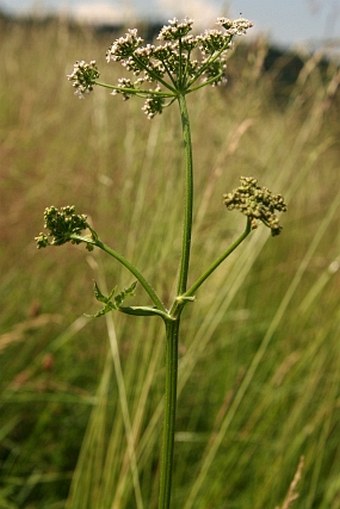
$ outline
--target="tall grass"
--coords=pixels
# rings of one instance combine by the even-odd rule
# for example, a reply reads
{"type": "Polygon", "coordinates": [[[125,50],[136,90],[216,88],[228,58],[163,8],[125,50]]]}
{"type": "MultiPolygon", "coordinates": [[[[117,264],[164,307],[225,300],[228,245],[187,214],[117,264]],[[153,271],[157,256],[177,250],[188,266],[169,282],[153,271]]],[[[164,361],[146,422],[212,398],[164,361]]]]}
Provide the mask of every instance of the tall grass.
{"type": "MultiPolygon", "coordinates": [[[[128,320],[122,315],[91,321],[81,315],[96,308],[91,296],[91,278],[112,285],[130,283],[129,275],[99,256],[68,248],[43,255],[36,251],[32,238],[40,228],[41,213],[46,205],[72,203],[90,215],[102,237],[144,268],[167,302],[180,250],[181,227],[176,174],[182,171],[176,125],[180,120],[173,110],[148,123],[135,101],[124,105],[100,90],[82,103],[74,98],[64,77],[75,59],[102,55],[112,38],[96,38],[86,31],[75,32],[61,25],[48,27],[5,26],[0,35],[3,51],[3,71],[0,83],[1,181],[1,297],[0,508],[151,509],[157,506],[158,454],[162,407],[164,346],[157,318],[128,320]]],[[[287,198],[289,210],[284,219],[284,233],[272,243],[262,228],[211,278],[185,316],[181,350],[173,507],[188,509],[257,509],[282,507],[302,455],[305,459],[293,507],[304,509],[336,509],[340,502],[337,447],[339,370],[339,311],[338,307],[339,259],[338,125],[336,116],[338,75],[331,65],[326,76],[309,59],[283,105],[274,99],[275,71],[264,76],[259,73],[260,50],[254,49],[230,63],[230,88],[202,95],[188,105],[192,113],[197,193],[192,269],[197,275],[240,231],[243,224],[223,207],[221,195],[234,187],[240,174],[253,175],[287,198]]]]}

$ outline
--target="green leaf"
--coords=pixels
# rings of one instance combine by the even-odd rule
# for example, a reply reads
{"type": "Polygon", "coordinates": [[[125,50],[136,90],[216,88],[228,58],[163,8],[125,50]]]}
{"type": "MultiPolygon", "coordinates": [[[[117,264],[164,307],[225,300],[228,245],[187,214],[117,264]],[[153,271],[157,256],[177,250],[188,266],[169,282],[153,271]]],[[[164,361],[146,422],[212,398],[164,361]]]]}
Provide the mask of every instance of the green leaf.
{"type": "Polygon", "coordinates": [[[130,296],[133,296],[134,294],[137,283],[135,280],[129,287],[123,289],[122,291],[115,295],[117,287],[113,288],[108,296],[105,296],[101,291],[97,283],[98,282],[94,282],[94,293],[96,300],[97,300],[105,305],[95,314],[93,315],[86,315],[84,316],[95,318],[102,316],[109,312],[120,309],[125,299],[130,296]]]}
{"type": "MultiPolygon", "coordinates": [[[[106,297],[101,291],[96,281],[94,281],[94,293],[96,300],[100,301],[98,302],[106,303],[110,300],[110,296],[106,297]]],[[[116,288],[114,288],[113,291],[114,294],[116,288]]],[[[113,296],[112,292],[110,293],[111,297],[113,296]]]]}
{"type": "Polygon", "coordinates": [[[115,309],[118,309],[123,303],[126,297],[134,295],[136,286],[138,281],[134,281],[129,287],[124,289],[114,297],[115,309]]]}
{"type": "Polygon", "coordinates": [[[164,312],[160,310],[155,307],[143,306],[133,306],[123,307],[121,306],[118,310],[122,312],[129,315],[140,316],[160,316],[164,318],[168,318],[168,316],[164,312]]]}
{"type": "Polygon", "coordinates": [[[111,311],[115,310],[116,309],[113,304],[112,302],[109,302],[103,306],[103,308],[96,313],[94,314],[85,314],[86,317],[91,318],[97,318],[106,314],[111,311]]]}

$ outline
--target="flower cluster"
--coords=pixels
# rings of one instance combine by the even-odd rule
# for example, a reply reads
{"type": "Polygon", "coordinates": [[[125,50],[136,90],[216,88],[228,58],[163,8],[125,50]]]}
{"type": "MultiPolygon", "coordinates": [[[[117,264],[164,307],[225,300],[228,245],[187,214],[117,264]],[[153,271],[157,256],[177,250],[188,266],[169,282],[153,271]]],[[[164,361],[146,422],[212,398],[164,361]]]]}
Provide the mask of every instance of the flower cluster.
{"type": "Polygon", "coordinates": [[[158,40],[165,41],[177,41],[187,36],[192,29],[194,21],[192,19],[186,18],[181,22],[176,18],[169,20],[169,25],[163,26],[157,38],[158,40]]]}
{"type": "Polygon", "coordinates": [[[75,244],[79,244],[82,240],[74,239],[73,240],[72,235],[78,235],[88,227],[87,216],[82,214],[75,214],[75,206],[66,206],[59,209],[53,206],[47,207],[44,212],[44,227],[48,230],[48,234],[41,233],[35,238],[38,248],[43,248],[49,246],[49,245],[58,246],[68,242],[75,244]]]}
{"type": "Polygon", "coordinates": [[[156,40],[156,44],[145,44],[144,40],[138,35],[137,29],[129,29],[125,35],[115,40],[107,51],[106,56],[107,62],[119,62],[126,70],[134,75],[136,79],[121,78],[116,85],[108,85],[100,83],[97,79],[99,75],[95,62],[77,62],[73,71],[69,76],[79,96],[92,90],[94,84],[102,85],[111,88],[114,94],[122,94],[123,98],[127,99],[134,95],[144,98],[145,102],[143,109],[150,119],[165,108],[180,94],[185,95],[206,85],[217,85],[223,82],[226,65],[226,53],[230,48],[235,36],[243,35],[253,24],[247,20],[239,19],[232,21],[222,17],[217,20],[218,29],[207,30],[201,35],[193,35],[193,20],[187,18],[181,21],[174,18],[166,26],[162,27],[156,40]]]}
{"type": "Polygon", "coordinates": [[[75,94],[82,98],[86,92],[87,93],[93,90],[93,85],[95,84],[95,80],[99,78],[100,75],[95,60],[92,60],[89,64],[82,60],[75,63],[73,71],[67,76],[68,80],[73,82],[73,87],[76,89],[75,94]]]}
{"type": "Polygon", "coordinates": [[[281,194],[273,194],[265,187],[259,187],[257,179],[250,177],[240,177],[241,185],[232,192],[224,195],[224,203],[229,210],[237,209],[247,216],[253,229],[257,228],[257,222],[262,221],[265,225],[271,229],[272,236],[278,235],[282,230],[275,212],[284,212],[288,209],[281,194]]]}

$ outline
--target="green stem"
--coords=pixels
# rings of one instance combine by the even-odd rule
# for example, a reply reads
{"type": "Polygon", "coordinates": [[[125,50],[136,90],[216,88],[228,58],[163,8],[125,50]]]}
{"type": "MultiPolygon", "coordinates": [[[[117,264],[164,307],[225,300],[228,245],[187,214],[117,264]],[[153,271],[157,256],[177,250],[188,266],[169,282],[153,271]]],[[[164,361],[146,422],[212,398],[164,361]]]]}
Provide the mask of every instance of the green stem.
{"type": "Polygon", "coordinates": [[[217,75],[204,82],[197,86],[192,88],[190,88],[187,90],[187,94],[194,92],[211,84],[218,81],[223,75],[223,73],[222,72],[217,75]]]}
{"type": "MultiPolygon", "coordinates": [[[[177,306],[177,300],[172,307],[176,312],[172,320],[165,320],[166,330],[166,370],[165,393],[165,402],[163,432],[160,479],[159,509],[170,509],[173,465],[177,391],[178,365],[178,344],[180,320],[180,315],[183,308],[183,304],[177,306]]],[[[178,295],[182,295],[186,291],[189,269],[191,245],[193,206],[193,170],[192,147],[190,125],[189,117],[184,94],[179,94],[178,99],[180,111],[185,153],[185,202],[182,247],[179,278],[178,285],[178,295]]]]}
{"type": "Polygon", "coordinates": [[[181,297],[185,297],[184,298],[193,296],[197,290],[205,281],[216,269],[245,239],[249,234],[251,230],[250,220],[247,220],[246,228],[243,232],[229,247],[225,252],[212,263],[209,267],[181,297]]]}
{"type": "Polygon", "coordinates": [[[165,312],[167,311],[164,305],[153,288],[135,266],[131,263],[123,256],[118,253],[99,240],[97,240],[96,243],[97,247],[98,247],[113,257],[129,270],[137,279],[143,287],[157,308],[165,312]]]}
{"type": "Polygon", "coordinates": [[[97,238],[95,240],[77,235],[71,235],[71,238],[88,244],[97,247],[108,254],[114,258],[124,266],[129,272],[133,274],[149,296],[154,304],[157,308],[165,313],[168,313],[166,308],[154,289],[134,265],[130,262],[122,255],[108,246],[103,242],[97,238]]]}
{"type": "Polygon", "coordinates": [[[172,91],[175,95],[176,93],[176,87],[171,86],[171,85],[164,80],[163,80],[161,76],[151,68],[146,65],[143,61],[134,55],[134,60],[145,70],[147,74],[153,78],[156,83],[158,82],[162,84],[165,87],[172,91]]]}
{"type": "Polygon", "coordinates": [[[188,89],[189,88],[194,84],[210,65],[214,62],[221,56],[223,52],[227,50],[233,37],[231,35],[227,43],[219,50],[214,53],[206,62],[195,75],[191,81],[187,84],[188,89]]]}
{"type": "Polygon", "coordinates": [[[176,414],[177,386],[178,362],[178,342],[180,319],[179,316],[175,321],[166,321],[166,369],[165,392],[165,401],[162,448],[160,479],[160,488],[158,509],[169,509],[171,500],[172,475],[173,469],[174,447],[175,424],[176,414]]]}
{"type": "Polygon", "coordinates": [[[98,86],[112,90],[124,93],[124,92],[134,94],[140,97],[147,97],[151,95],[159,96],[164,97],[174,97],[175,91],[174,93],[162,91],[142,89],[125,87],[105,83],[98,80],[95,80],[93,83],[98,86]]]}
{"type": "Polygon", "coordinates": [[[182,295],[186,291],[189,269],[191,245],[192,226],[193,206],[193,165],[192,148],[190,124],[189,116],[185,99],[185,95],[179,94],[178,99],[181,117],[182,129],[185,153],[185,205],[183,231],[182,249],[180,270],[178,286],[178,295],[182,295]]]}

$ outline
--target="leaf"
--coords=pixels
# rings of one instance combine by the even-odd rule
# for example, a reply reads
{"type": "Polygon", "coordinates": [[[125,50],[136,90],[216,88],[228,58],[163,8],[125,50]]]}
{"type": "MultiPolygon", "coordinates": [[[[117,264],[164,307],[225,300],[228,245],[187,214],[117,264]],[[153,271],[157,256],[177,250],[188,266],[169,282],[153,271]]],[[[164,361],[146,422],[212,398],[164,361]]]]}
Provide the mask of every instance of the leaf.
{"type": "Polygon", "coordinates": [[[85,316],[95,318],[102,316],[111,311],[118,310],[128,296],[133,296],[134,294],[137,283],[135,280],[129,287],[123,289],[122,291],[115,295],[117,287],[113,288],[108,296],[105,296],[101,291],[96,281],[94,283],[94,293],[96,300],[97,300],[105,305],[95,314],[91,315],[86,314],[85,316]]]}
{"type": "Polygon", "coordinates": [[[118,310],[122,312],[129,315],[140,316],[160,316],[164,318],[167,317],[166,313],[162,312],[164,311],[159,310],[155,307],[143,306],[135,306],[123,307],[121,306],[118,310]]]}
{"type": "MultiPolygon", "coordinates": [[[[100,301],[98,302],[107,303],[109,299],[110,301],[110,296],[106,297],[101,291],[96,281],[94,281],[94,293],[96,300],[100,301]]],[[[114,293],[115,289],[115,287],[113,290],[114,293]]]]}
{"type": "Polygon", "coordinates": [[[110,312],[111,311],[115,310],[115,308],[112,302],[109,302],[103,306],[103,308],[96,313],[94,314],[85,314],[86,317],[91,318],[97,318],[106,314],[110,312]]]}
{"type": "Polygon", "coordinates": [[[134,281],[129,287],[124,289],[118,294],[114,297],[115,309],[118,309],[123,303],[126,297],[134,295],[136,286],[138,281],[134,281]]]}

